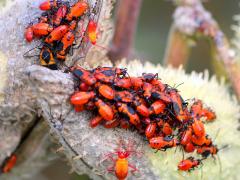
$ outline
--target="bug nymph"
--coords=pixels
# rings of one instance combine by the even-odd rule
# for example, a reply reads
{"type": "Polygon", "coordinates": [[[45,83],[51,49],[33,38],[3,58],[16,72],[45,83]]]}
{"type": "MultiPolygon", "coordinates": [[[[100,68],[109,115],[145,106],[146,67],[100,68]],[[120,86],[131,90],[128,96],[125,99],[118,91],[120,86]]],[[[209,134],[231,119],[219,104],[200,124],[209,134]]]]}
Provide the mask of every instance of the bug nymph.
{"type": "Polygon", "coordinates": [[[125,146],[122,141],[121,144],[121,148],[118,149],[114,152],[110,153],[106,155],[107,159],[109,159],[115,163],[107,169],[109,172],[113,172],[117,178],[117,179],[122,180],[126,179],[127,175],[128,177],[128,172],[131,167],[132,171],[132,173],[139,170],[135,167],[136,166],[130,164],[128,160],[129,156],[132,154],[138,154],[138,152],[134,151],[132,146],[134,145],[130,143],[132,142],[130,140],[127,145],[126,143],[125,146]],[[117,155],[117,158],[114,158],[113,155],[117,155]],[[122,148],[126,146],[126,150],[125,148],[122,148]]]}

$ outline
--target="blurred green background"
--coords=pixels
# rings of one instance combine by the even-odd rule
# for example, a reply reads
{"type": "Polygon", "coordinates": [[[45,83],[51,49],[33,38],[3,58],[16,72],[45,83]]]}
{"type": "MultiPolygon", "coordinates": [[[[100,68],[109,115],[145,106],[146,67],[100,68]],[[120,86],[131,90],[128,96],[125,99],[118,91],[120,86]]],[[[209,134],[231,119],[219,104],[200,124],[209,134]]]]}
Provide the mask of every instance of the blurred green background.
{"type": "MultiPolygon", "coordinates": [[[[143,59],[149,60],[154,63],[161,63],[164,55],[164,51],[166,46],[168,33],[172,20],[172,15],[174,11],[174,7],[172,3],[168,0],[143,0],[142,8],[141,13],[139,18],[139,22],[136,35],[135,44],[136,51],[137,55],[143,59]]],[[[231,30],[231,26],[234,22],[232,16],[239,13],[239,0],[209,0],[209,2],[205,3],[205,7],[211,12],[214,17],[218,22],[223,31],[227,35],[228,39],[233,37],[233,31],[231,30]]],[[[190,58],[190,62],[187,67],[187,72],[191,72],[192,70],[196,70],[198,72],[208,69],[212,72],[212,69],[209,61],[210,57],[209,46],[205,40],[201,40],[193,49],[190,58]]],[[[63,180],[69,179],[74,180],[78,180],[89,179],[85,176],[81,177],[75,174],[69,175],[68,172],[70,170],[70,166],[67,166],[65,161],[54,161],[52,165],[43,170],[36,180],[56,180],[54,179],[63,180]]],[[[2,3],[6,0],[0,0],[0,3],[2,3]]]]}

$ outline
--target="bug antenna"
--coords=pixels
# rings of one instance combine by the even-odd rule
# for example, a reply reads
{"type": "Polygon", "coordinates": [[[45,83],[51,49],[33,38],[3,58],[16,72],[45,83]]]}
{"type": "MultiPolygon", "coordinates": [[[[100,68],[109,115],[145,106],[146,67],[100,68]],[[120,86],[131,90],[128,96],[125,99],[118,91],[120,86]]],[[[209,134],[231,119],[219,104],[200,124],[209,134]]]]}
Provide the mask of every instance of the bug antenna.
{"type": "Polygon", "coordinates": [[[40,46],[44,45],[42,43],[37,46],[29,50],[23,54],[23,57],[26,58],[35,57],[40,55],[28,55],[30,52],[36,49],[40,49],[40,46]]]}

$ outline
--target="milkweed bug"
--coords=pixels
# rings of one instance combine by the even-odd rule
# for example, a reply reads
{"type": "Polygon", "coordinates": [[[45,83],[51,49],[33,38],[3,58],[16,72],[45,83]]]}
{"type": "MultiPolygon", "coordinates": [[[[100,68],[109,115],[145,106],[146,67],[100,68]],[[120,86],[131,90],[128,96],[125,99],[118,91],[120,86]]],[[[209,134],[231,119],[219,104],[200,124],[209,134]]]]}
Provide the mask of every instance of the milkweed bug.
{"type": "Polygon", "coordinates": [[[155,123],[152,123],[148,124],[145,130],[145,135],[147,138],[151,138],[155,135],[157,127],[157,124],[155,123]]]}
{"type": "Polygon", "coordinates": [[[170,95],[173,107],[173,110],[175,114],[177,119],[182,122],[182,121],[187,120],[188,116],[185,114],[184,107],[185,102],[184,102],[182,98],[177,92],[177,90],[173,89],[171,89],[169,93],[170,95]]]}
{"type": "Polygon", "coordinates": [[[185,131],[184,131],[180,137],[180,143],[181,145],[185,145],[189,143],[190,141],[191,143],[192,134],[192,130],[193,129],[189,128],[185,131]]]}
{"type": "Polygon", "coordinates": [[[55,15],[54,14],[53,23],[55,26],[59,26],[61,23],[62,19],[66,16],[68,8],[67,5],[61,5],[63,6],[59,7],[55,15]]]}
{"type": "Polygon", "coordinates": [[[168,94],[162,92],[156,91],[155,90],[151,92],[151,97],[156,100],[161,100],[167,103],[171,103],[172,102],[171,99],[168,94]]]}
{"type": "Polygon", "coordinates": [[[150,114],[148,107],[142,102],[140,101],[142,100],[138,100],[140,99],[135,97],[135,101],[134,99],[133,104],[135,105],[136,109],[137,112],[141,115],[145,117],[148,117],[150,114]]]}
{"type": "Polygon", "coordinates": [[[34,35],[33,34],[33,30],[31,26],[30,26],[26,28],[25,34],[25,38],[27,42],[31,42],[33,39],[34,35]]]}
{"type": "Polygon", "coordinates": [[[114,119],[110,121],[106,121],[104,124],[104,127],[107,128],[113,128],[117,127],[120,123],[121,122],[117,119],[114,119]]]}
{"type": "Polygon", "coordinates": [[[87,3],[82,1],[79,1],[73,5],[70,9],[66,17],[67,20],[70,21],[73,19],[77,19],[78,18],[84,14],[88,8],[88,4],[87,3]]]}
{"type": "Polygon", "coordinates": [[[192,128],[195,135],[199,137],[205,136],[205,128],[203,123],[201,123],[203,122],[195,118],[193,123],[192,124],[192,128]]]}
{"type": "Polygon", "coordinates": [[[101,84],[98,89],[99,93],[104,97],[111,100],[114,99],[115,95],[115,91],[109,86],[104,84],[101,84]]]}
{"type": "Polygon", "coordinates": [[[163,124],[162,131],[165,135],[171,135],[173,131],[170,125],[168,125],[170,124],[166,122],[163,124]]]}
{"type": "Polygon", "coordinates": [[[201,136],[199,137],[195,135],[192,135],[191,142],[192,140],[192,143],[196,145],[201,146],[206,142],[206,137],[205,136],[201,136]]]}
{"type": "Polygon", "coordinates": [[[95,101],[95,105],[97,106],[99,114],[103,117],[103,119],[107,120],[108,121],[112,120],[114,117],[114,113],[112,107],[101,100],[102,99],[96,98],[95,101]]]}
{"type": "Polygon", "coordinates": [[[196,149],[194,145],[192,145],[194,144],[190,142],[185,145],[184,146],[184,151],[188,153],[194,152],[195,148],[196,149]]]}
{"type": "Polygon", "coordinates": [[[103,119],[104,118],[98,115],[96,116],[95,117],[91,119],[89,124],[91,128],[93,128],[97,126],[102,122],[103,119]]]}
{"type": "Polygon", "coordinates": [[[89,41],[94,45],[96,44],[97,38],[97,23],[92,20],[90,20],[88,24],[87,33],[89,41]]]}
{"type": "Polygon", "coordinates": [[[210,155],[214,155],[218,153],[217,152],[220,150],[214,145],[210,146],[211,147],[206,146],[198,147],[197,149],[197,153],[202,155],[202,157],[206,158],[210,155]]]}
{"type": "Polygon", "coordinates": [[[116,78],[114,81],[114,85],[121,88],[128,89],[132,86],[131,81],[131,79],[129,78],[116,78]]]}
{"type": "Polygon", "coordinates": [[[96,83],[97,80],[96,79],[93,75],[93,74],[89,72],[90,71],[84,69],[79,66],[75,67],[72,70],[73,75],[80,79],[80,80],[84,82],[88,85],[91,86],[96,83]]]}
{"type": "Polygon", "coordinates": [[[17,156],[14,154],[13,154],[8,158],[7,158],[3,164],[3,166],[1,168],[2,173],[6,173],[10,172],[15,165],[17,161],[17,156]]]}
{"type": "Polygon", "coordinates": [[[143,80],[141,78],[137,77],[130,77],[131,84],[134,90],[138,90],[142,88],[144,83],[143,84],[143,80]]]}
{"type": "Polygon", "coordinates": [[[39,5],[39,9],[43,11],[45,11],[49,10],[53,8],[57,8],[57,7],[60,2],[59,0],[47,0],[43,2],[39,5]]]}
{"type": "Polygon", "coordinates": [[[57,45],[56,49],[57,51],[57,58],[61,60],[65,60],[66,59],[66,55],[69,51],[71,47],[72,46],[75,39],[75,36],[72,31],[70,31],[66,33],[61,40],[57,45]]]}
{"type": "Polygon", "coordinates": [[[153,88],[153,87],[150,83],[144,82],[143,85],[143,91],[144,91],[143,95],[148,101],[150,99],[153,88]]]}
{"type": "Polygon", "coordinates": [[[40,53],[39,57],[40,59],[40,63],[41,65],[49,68],[49,69],[56,70],[58,69],[56,63],[56,61],[55,61],[53,53],[48,47],[44,46],[43,46],[40,53]]]}
{"type": "Polygon", "coordinates": [[[201,160],[195,159],[193,158],[195,157],[188,157],[187,159],[183,160],[180,162],[179,162],[178,166],[178,170],[185,171],[190,171],[197,167],[201,164],[201,160]]]}
{"type": "Polygon", "coordinates": [[[125,91],[116,91],[115,96],[114,100],[115,99],[117,101],[126,102],[124,103],[129,103],[133,102],[134,97],[133,94],[128,91],[124,90],[125,91]]]}
{"type": "Polygon", "coordinates": [[[167,148],[171,148],[176,146],[177,144],[178,146],[178,140],[176,139],[172,136],[166,136],[164,137],[160,136],[156,136],[158,137],[154,137],[149,140],[150,147],[154,149],[161,150],[166,150],[167,148]]]}
{"type": "Polygon", "coordinates": [[[82,105],[86,104],[89,100],[95,97],[95,93],[92,91],[88,92],[80,91],[81,92],[76,92],[72,95],[70,100],[71,104],[76,105],[82,105]]]}
{"type": "Polygon", "coordinates": [[[129,129],[130,125],[129,121],[123,118],[119,120],[120,122],[120,127],[123,129],[129,129]]]}
{"type": "Polygon", "coordinates": [[[159,100],[157,101],[156,101],[152,104],[151,105],[149,109],[150,114],[158,114],[163,113],[166,107],[165,103],[163,101],[159,100]]]}
{"type": "Polygon", "coordinates": [[[38,23],[33,25],[32,24],[32,28],[34,36],[35,36],[39,37],[48,35],[49,33],[53,31],[53,27],[47,23],[38,23]]]}
{"type": "Polygon", "coordinates": [[[121,113],[125,114],[129,119],[130,123],[136,126],[139,124],[140,124],[140,119],[138,115],[132,107],[126,104],[122,103],[117,103],[118,111],[121,113]]]}
{"type": "Polygon", "coordinates": [[[143,73],[142,76],[143,80],[147,82],[150,82],[155,79],[158,79],[158,74],[156,73],[157,74],[147,73],[143,73]]]}
{"type": "Polygon", "coordinates": [[[131,154],[136,153],[138,152],[132,150],[129,144],[125,145],[126,144],[122,144],[122,147],[118,149],[114,152],[110,153],[106,155],[107,159],[109,159],[114,162],[113,166],[109,167],[108,170],[110,172],[114,172],[114,173],[119,180],[124,180],[128,175],[129,168],[134,169],[130,172],[134,173],[133,172],[137,171],[137,168],[129,163],[128,158],[131,154]],[[113,155],[117,155],[117,159],[113,158],[113,155]],[[127,148],[123,148],[123,147],[127,146],[127,148]]]}
{"type": "Polygon", "coordinates": [[[68,31],[69,30],[67,25],[61,25],[59,26],[52,31],[45,40],[45,42],[50,44],[54,42],[55,41],[61,40],[62,38],[68,31]]]}

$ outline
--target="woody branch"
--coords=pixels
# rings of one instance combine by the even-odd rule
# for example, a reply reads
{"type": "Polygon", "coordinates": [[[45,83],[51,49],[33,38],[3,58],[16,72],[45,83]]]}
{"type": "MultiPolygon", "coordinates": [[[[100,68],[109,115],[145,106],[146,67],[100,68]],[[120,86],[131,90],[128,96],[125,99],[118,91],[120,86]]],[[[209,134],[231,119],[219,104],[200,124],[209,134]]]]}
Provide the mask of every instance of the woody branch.
{"type": "Polygon", "coordinates": [[[108,57],[110,58],[112,62],[119,60],[125,57],[127,58],[130,56],[134,41],[134,39],[137,23],[140,10],[141,6],[142,0],[128,1],[130,0],[122,0],[118,2],[118,3],[116,15],[116,20],[114,36],[112,42],[112,44],[108,53],[108,57]]]}

